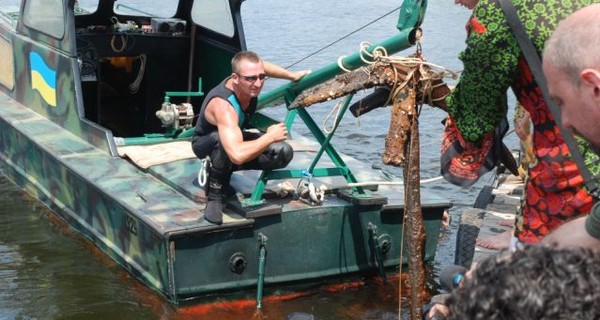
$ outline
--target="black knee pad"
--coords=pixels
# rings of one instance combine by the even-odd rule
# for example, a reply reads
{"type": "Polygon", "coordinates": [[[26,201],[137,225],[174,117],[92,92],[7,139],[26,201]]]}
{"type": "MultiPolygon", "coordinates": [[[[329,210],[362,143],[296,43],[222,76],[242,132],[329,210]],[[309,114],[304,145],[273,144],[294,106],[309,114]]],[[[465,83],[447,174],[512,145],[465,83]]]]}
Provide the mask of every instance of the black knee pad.
{"type": "Polygon", "coordinates": [[[293,148],[288,144],[284,142],[279,142],[272,145],[275,155],[274,160],[274,169],[286,167],[293,158],[293,148]]]}

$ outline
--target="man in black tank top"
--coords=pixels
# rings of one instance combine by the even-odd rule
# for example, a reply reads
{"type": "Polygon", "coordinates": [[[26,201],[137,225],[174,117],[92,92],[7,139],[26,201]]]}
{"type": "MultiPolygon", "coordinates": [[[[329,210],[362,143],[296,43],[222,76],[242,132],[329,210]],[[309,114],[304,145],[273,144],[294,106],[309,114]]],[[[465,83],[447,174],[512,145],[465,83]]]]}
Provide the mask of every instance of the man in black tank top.
{"type": "Polygon", "coordinates": [[[287,138],[287,130],[284,124],[280,123],[270,126],[265,133],[248,132],[249,119],[256,110],[257,98],[261,91],[266,75],[297,81],[309,71],[291,72],[262,60],[255,52],[245,51],[236,54],[232,60],[232,74],[208,93],[202,105],[196,125],[192,145],[194,153],[201,159],[210,156],[212,162],[205,191],[208,199],[203,218],[215,224],[222,224],[223,195],[235,195],[235,190],[229,185],[232,172],[236,170],[269,170],[285,167],[293,158],[293,151],[290,145],[284,142],[287,138]]]}

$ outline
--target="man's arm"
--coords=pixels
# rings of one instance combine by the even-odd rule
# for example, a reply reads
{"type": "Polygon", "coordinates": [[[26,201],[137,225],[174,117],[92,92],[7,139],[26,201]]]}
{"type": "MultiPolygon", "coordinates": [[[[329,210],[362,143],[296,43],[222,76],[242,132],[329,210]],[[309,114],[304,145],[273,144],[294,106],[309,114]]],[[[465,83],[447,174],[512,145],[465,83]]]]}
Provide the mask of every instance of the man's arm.
{"type": "Polygon", "coordinates": [[[310,73],[310,70],[291,71],[283,68],[275,64],[271,63],[267,61],[263,61],[263,65],[265,70],[265,73],[269,76],[275,78],[288,79],[286,80],[297,81],[301,79],[301,78],[310,73]]]}
{"type": "Polygon", "coordinates": [[[586,227],[586,219],[593,219],[592,215],[583,217],[567,222],[555,230],[543,239],[542,244],[556,244],[559,248],[572,247],[586,247],[600,249],[600,240],[591,236],[586,227]]]}
{"type": "Polygon", "coordinates": [[[287,129],[283,123],[276,124],[269,127],[266,133],[256,140],[244,141],[242,132],[238,125],[238,116],[229,103],[222,99],[218,98],[213,98],[206,107],[207,120],[217,126],[220,141],[233,164],[239,165],[243,164],[257,157],[272,143],[287,139],[287,129]]]}

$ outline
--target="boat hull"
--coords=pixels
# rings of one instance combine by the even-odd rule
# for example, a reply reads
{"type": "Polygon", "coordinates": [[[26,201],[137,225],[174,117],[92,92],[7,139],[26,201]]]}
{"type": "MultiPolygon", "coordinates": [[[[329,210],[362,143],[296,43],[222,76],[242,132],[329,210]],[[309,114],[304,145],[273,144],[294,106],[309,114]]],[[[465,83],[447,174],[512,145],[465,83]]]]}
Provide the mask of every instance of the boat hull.
{"type": "MultiPolygon", "coordinates": [[[[229,211],[222,227],[213,225],[202,220],[203,204],[194,201],[163,181],[158,174],[141,170],[124,159],[113,157],[85,142],[29,109],[9,99],[0,100],[0,157],[4,165],[4,173],[14,182],[45,204],[60,217],[141,281],[175,303],[213,293],[256,289],[260,271],[264,266],[264,286],[269,287],[287,283],[314,282],[324,278],[361,273],[371,274],[392,269],[408,261],[406,256],[401,257],[404,205],[390,196],[384,201],[362,201],[330,194],[321,206],[311,206],[291,198],[267,200],[268,204],[280,209],[263,215],[243,215],[229,211]],[[267,255],[261,267],[261,247],[267,255]]],[[[423,213],[426,229],[425,261],[434,259],[443,213],[450,205],[442,199],[423,203],[423,213]]],[[[185,160],[169,164],[165,170],[178,172],[179,179],[187,180],[189,190],[200,190],[194,182],[199,163],[195,160],[185,160]]]]}

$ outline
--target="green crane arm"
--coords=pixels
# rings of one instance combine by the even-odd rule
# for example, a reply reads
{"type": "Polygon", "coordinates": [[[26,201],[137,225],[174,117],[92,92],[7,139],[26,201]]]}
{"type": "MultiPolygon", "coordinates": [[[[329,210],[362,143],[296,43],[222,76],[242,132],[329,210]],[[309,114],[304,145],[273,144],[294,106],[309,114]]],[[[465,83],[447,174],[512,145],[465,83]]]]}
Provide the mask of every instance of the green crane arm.
{"type": "MultiPolygon", "coordinates": [[[[410,47],[415,44],[417,30],[420,26],[424,18],[427,4],[427,0],[404,0],[401,6],[398,21],[397,28],[400,33],[378,44],[370,46],[367,50],[371,54],[376,47],[384,47],[388,53],[392,54],[403,50],[410,47]]],[[[290,82],[286,84],[260,95],[258,109],[279,105],[285,101],[288,104],[301,92],[306,89],[319,84],[330,79],[343,72],[336,62],[314,71],[297,82],[290,82]]],[[[361,59],[359,51],[341,60],[343,66],[348,69],[354,69],[365,64],[361,59]]]]}

